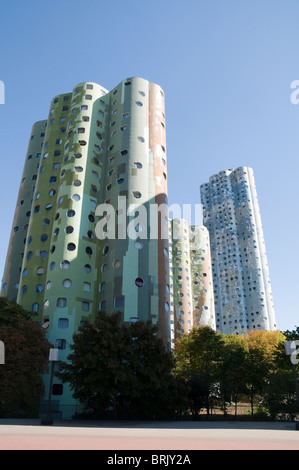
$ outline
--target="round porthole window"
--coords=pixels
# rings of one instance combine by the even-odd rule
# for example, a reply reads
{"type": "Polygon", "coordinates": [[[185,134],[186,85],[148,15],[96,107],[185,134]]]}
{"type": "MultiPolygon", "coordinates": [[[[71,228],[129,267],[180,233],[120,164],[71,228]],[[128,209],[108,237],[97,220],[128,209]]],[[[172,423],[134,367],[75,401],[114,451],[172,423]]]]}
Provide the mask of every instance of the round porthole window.
{"type": "Polygon", "coordinates": [[[136,242],[135,240],[134,246],[138,249],[142,249],[143,247],[143,243],[141,241],[137,240],[136,242]]]}
{"type": "Polygon", "coordinates": [[[138,287],[142,287],[144,284],[144,280],[141,278],[139,277],[135,279],[135,285],[138,287]]]}
{"type": "Polygon", "coordinates": [[[63,260],[60,265],[62,269],[68,269],[70,265],[70,262],[67,260],[63,260]]]}
{"type": "Polygon", "coordinates": [[[74,251],[76,249],[76,245],[74,243],[70,243],[67,245],[67,249],[70,251],[74,251]]]}
{"type": "Polygon", "coordinates": [[[62,284],[63,284],[63,287],[68,288],[70,288],[72,285],[72,281],[69,279],[65,279],[62,284]]]}

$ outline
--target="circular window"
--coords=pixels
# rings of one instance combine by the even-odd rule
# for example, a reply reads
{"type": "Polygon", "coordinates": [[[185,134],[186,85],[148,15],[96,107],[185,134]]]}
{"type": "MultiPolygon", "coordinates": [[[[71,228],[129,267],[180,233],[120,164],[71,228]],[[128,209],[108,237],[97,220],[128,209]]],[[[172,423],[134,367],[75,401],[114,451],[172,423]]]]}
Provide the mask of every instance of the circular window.
{"type": "Polygon", "coordinates": [[[46,241],[48,239],[48,235],[46,234],[42,234],[40,238],[42,242],[46,241]]]}
{"type": "Polygon", "coordinates": [[[135,101],[136,105],[140,107],[143,106],[143,103],[139,101],[135,101]]]}
{"type": "Polygon", "coordinates": [[[69,279],[64,279],[62,283],[63,287],[68,288],[70,288],[72,285],[72,281],[69,279]]]}
{"type": "Polygon", "coordinates": [[[136,242],[135,240],[134,246],[138,249],[142,249],[143,247],[143,243],[141,241],[137,240],[136,242]]]}
{"type": "Polygon", "coordinates": [[[68,260],[64,260],[60,263],[60,267],[63,269],[68,269],[70,265],[70,262],[68,260]]]}
{"type": "Polygon", "coordinates": [[[28,288],[28,286],[24,285],[21,290],[21,293],[24,294],[27,292],[28,288]]]}
{"type": "Polygon", "coordinates": [[[89,256],[92,255],[92,251],[91,247],[86,247],[86,251],[85,249],[86,252],[89,256]]]}
{"type": "Polygon", "coordinates": [[[55,262],[51,262],[50,267],[51,272],[53,269],[54,271],[55,266],[56,266],[55,262]]]}
{"type": "Polygon", "coordinates": [[[135,198],[141,198],[141,193],[138,191],[133,191],[133,194],[135,198]]]}
{"type": "Polygon", "coordinates": [[[91,271],[91,266],[88,264],[87,263],[84,267],[86,273],[90,273],[91,271]]]}
{"type": "Polygon", "coordinates": [[[48,281],[46,285],[46,289],[49,290],[51,287],[51,281],[48,281]]]}
{"type": "Polygon", "coordinates": [[[95,219],[94,215],[90,214],[89,213],[88,219],[92,222],[96,221],[95,220],[95,219]]]}
{"type": "Polygon", "coordinates": [[[74,154],[75,158],[77,158],[78,159],[82,157],[82,154],[80,153],[76,153],[74,154]]]}
{"type": "Polygon", "coordinates": [[[44,226],[48,226],[50,224],[50,220],[47,218],[43,220],[42,225],[44,226]]]}
{"type": "Polygon", "coordinates": [[[81,181],[77,179],[78,180],[74,180],[73,183],[73,185],[77,187],[81,185],[81,181]]]}
{"type": "Polygon", "coordinates": [[[101,272],[105,272],[107,269],[107,264],[103,264],[101,267],[101,272]]]}
{"type": "Polygon", "coordinates": [[[76,249],[76,245],[73,243],[68,243],[67,248],[69,251],[74,251],[76,249]]]}
{"type": "Polygon", "coordinates": [[[72,226],[67,226],[65,229],[65,233],[68,234],[69,234],[73,233],[74,229],[72,226]]]}
{"type": "Polygon", "coordinates": [[[135,281],[135,285],[138,287],[142,287],[144,284],[144,280],[141,278],[136,278],[135,281]]]}
{"type": "Polygon", "coordinates": [[[72,195],[72,200],[75,201],[79,201],[80,199],[80,195],[76,194],[72,195]]]}
{"type": "Polygon", "coordinates": [[[68,210],[67,212],[67,216],[69,217],[73,217],[75,215],[75,211],[71,209],[72,210],[68,210]]]}
{"type": "Polygon", "coordinates": [[[112,266],[113,264],[113,268],[119,268],[121,265],[121,261],[119,259],[115,259],[117,260],[114,260],[112,266]]]}
{"type": "Polygon", "coordinates": [[[45,207],[46,210],[48,211],[48,210],[52,209],[53,205],[52,207],[52,204],[47,204],[45,207]]]}
{"type": "Polygon", "coordinates": [[[27,260],[28,260],[32,257],[33,253],[34,252],[30,251],[27,253],[27,260]]]}
{"type": "Polygon", "coordinates": [[[106,245],[103,249],[103,253],[104,257],[108,252],[109,250],[109,246],[106,245]]]}
{"type": "Polygon", "coordinates": [[[36,274],[38,275],[42,275],[44,272],[44,268],[42,267],[38,267],[36,270],[36,274]]]}
{"type": "Polygon", "coordinates": [[[35,289],[35,290],[37,293],[41,293],[42,292],[44,288],[42,284],[38,284],[35,289]]]}
{"type": "Polygon", "coordinates": [[[169,312],[170,309],[168,301],[167,303],[166,301],[164,306],[166,311],[169,312]]]}
{"type": "Polygon", "coordinates": [[[23,271],[23,277],[24,277],[28,274],[28,270],[26,267],[23,271]]]}
{"type": "Polygon", "coordinates": [[[89,230],[87,233],[87,234],[90,239],[94,239],[95,237],[95,235],[93,231],[89,230]]]}

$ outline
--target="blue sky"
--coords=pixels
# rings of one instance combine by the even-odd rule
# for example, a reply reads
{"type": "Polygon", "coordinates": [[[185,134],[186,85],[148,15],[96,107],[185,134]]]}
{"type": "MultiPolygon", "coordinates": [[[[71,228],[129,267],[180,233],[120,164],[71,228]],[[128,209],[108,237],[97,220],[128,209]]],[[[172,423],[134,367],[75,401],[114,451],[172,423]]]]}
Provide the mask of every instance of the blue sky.
{"type": "Polygon", "coordinates": [[[2,221],[0,227],[0,272],[3,272],[12,221],[32,123],[48,116],[50,100],[57,94],[71,91],[81,81],[95,81],[110,90],[126,77],[137,76],[159,84],[165,91],[169,194],[169,203],[200,204],[199,187],[213,174],[225,169],[246,165],[254,169],[265,237],[278,329],[294,329],[299,323],[297,294],[298,286],[298,240],[299,106],[291,103],[291,82],[299,79],[299,2],[295,0],[145,0],[97,0],[77,1],[11,0],[0,5],[0,79],[5,83],[5,104],[0,105],[0,136],[2,221]]]}

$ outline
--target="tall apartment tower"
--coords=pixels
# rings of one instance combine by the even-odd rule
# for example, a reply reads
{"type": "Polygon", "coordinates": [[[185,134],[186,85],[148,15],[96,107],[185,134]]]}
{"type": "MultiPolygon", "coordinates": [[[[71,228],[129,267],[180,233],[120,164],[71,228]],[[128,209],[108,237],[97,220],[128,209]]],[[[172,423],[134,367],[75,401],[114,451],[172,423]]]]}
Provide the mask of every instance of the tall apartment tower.
{"type": "MultiPolygon", "coordinates": [[[[38,321],[47,328],[49,341],[59,349],[59,360],[66,360],[73,335],[83,320],[90,318],[99,310],[108,312],[121,311],[123,323],[139,320],[150,321],[159,326],[159,334],[166,346],[170,348],[170,310],[168,236],[163,238],[159,235],[165,228],[168,235],[168,219],[156,212],[157,237],[150,236],[152,219],[138,219],[141,209],[150,215],[150,205],[167,204],[167,178],[164,94],[159,86],[139,78],[130,78],[123,81],[110,92],[94,82],[80,83],[70,92],[55,97],[51,102],[48,118],[33,125],[12,228],[2,286],[1,295],[15,300],[26,309],[36,312],[38,321]],[[131,229],[129,237],[127,231],[128,224],[131,229]]],[[[55,396],[53,402],[59,415],[66,417],[76,412],[68,386],[54,383],[55,396]]]]}
{"type": "Polygon", "coordinates": [[[210,178],[209,183],[201,185],[201,199],[203,206],[203,222],[209,231],[210,236],[215,302],[216,327],[221,333],[228,334],[245,334],[250,330],[276,330],[276,325],[265,245],[253,170],[247,167],[238,167],[240,168],[222,171],[210,178]]]}
{"type": "Polygon", "coordinates": [[[173,345],[178,338],[183,334],[188,333],[192,328],[202,326],[209,326],[215,330],[215,319],[213,285],[209,235],[208,230],[203,226],[189,226],[185,219],[174,219],[170,221],[170,242],[169,246],[170,260],[171,329],[171,340],[173,345]]]}

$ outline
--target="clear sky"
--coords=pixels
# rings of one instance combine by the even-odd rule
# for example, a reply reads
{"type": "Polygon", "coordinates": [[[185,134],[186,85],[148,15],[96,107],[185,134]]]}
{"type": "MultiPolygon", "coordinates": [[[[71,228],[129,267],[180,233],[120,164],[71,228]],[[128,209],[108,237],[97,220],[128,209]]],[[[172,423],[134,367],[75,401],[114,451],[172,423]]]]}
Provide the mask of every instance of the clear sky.
{"type": "Polygon", "coordinates": [[[10,231],[32,123],[47,118],[51,99],[58,94],[72,91],[75,85],[83,81],[95,81],[110,90],[126,77],[139,76],[160,85],[165,92],[169,195],[169,203],[200,204],[199,187],[213,174],[228,168],[251,165],[255,175],[271,277],[277,325],[280,330],[293,329],[299,324],[298,291],[299,248],[298,243],[299,106],[291,103],[291,82],[299,79],[299,0],[80,0],[11,0],[0,4],[0,79],[5,85],[5,104],[0,104],[0,133],[1,179],[0,272],[3,272],[10,231]]]}

